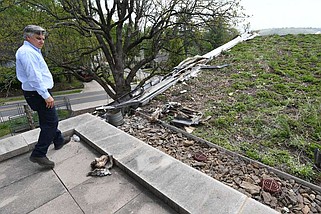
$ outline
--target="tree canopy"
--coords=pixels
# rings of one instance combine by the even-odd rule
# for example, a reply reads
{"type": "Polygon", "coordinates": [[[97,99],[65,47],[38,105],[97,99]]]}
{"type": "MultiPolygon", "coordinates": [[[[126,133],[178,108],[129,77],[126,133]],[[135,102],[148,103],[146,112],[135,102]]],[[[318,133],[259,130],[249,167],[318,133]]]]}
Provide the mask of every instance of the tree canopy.
{"type": "MultiPolygon", "coordinates": [[[[132,83],[138,71],[150,64],[155,64],[155,59],[161,55],[168,56],[167,69],[185,57],[198,54],[220,45],[234,36],[235,31],[229,31],[233,26],[233,22],[245,17],[243,9],[238,0],[176,0],[172,1],[144,0],[85,0],[81,1],[67,0],[46,1],[22,0],[15,2],[16,10],[24,7],[29,8],[29,14],[17,13],[24,19],[23,24],[31,20],[47,28],[50,33],[46,48],[46,54],[52,63],[68,72],[72,72],[77,75],[79,71],[90,73],[93,77],[105,90],[111,98],[116,99],[130,92],[132,83]],[[38,14],[37,19],[30,19],[34,14],[38,14]],[[223,39],[227,34],[226,41],[223,39]],[[225,32],[233,32],[229,34],[225,32]]],[[[147,78],[141,81],[141,84],[149,78],[166,68],[161,69],[153,68],[147,78]]],[[[18,30],[22,28],[21,23],[14,23],[18,30]]]]}

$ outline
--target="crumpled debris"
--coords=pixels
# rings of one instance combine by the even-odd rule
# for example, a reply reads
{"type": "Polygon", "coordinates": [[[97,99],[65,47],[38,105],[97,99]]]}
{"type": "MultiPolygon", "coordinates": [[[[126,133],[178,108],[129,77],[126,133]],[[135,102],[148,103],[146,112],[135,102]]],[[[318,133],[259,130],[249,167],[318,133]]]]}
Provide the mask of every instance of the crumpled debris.
{"type": "Polygon", "coordinates": [[[80,141],[80,137],[75,134],[72,136],[72,138],[75,142],[79,142],[80,141]]]}
{"type": "Polygon", "coordinates": [[[265,178],[260,181],[260,183],[259,183],[263,190],[264,190],[271,193],[279,193],[281,190],[281,184],[274,179],[270,178],[265,178]]]}
{"type": "Polygon", "coordinates": [[[89,172],[87,175],[88,176],[92,176],[101,177],[109,175],[111,175],[111,171],[110,173],[109,169],[105,168],[96,168],[98,169],[94,169],[94,170],[89,172]]]}
{"type": "Polygon", "coordinates": [[[91,171],[86,175],[89,176],[96,176],[100,177],[104,176],[111,175],[111,173],[109,170],[112,168],[113,164],[113,156],[111,155],[107,155],[108,154],[104,155],[100,156],[102,157],[97,158],[90,164],[92,171],[91,171]]]}
{"type": "Polygon", "coordinates": [[[203,162],[207,160],[207,158],[205,154],[201,152],[196,152],[195,154],[194,152],[193,158],[198,161],[202,161],[203,162]]]}
{"type": "Polygon", "coordinates": [[[185,127],[183,128],[190,127],[185,130],[190,133],[194,130],[191,126],[195,125],[199,125],[200,123],[204,122],[210,118],[201,119],[203,118],[203,113],[202,113],[190,108],[181,106],[181,103],[175,102],[167,102],[162,108],[158,107],[152,114],[150,118],[151,122],[157,122],[159,118],[163,117],[165,114],[174,116],[173,117],[172,121],[171,119],[171,124],[178,127],[185,127]]]}

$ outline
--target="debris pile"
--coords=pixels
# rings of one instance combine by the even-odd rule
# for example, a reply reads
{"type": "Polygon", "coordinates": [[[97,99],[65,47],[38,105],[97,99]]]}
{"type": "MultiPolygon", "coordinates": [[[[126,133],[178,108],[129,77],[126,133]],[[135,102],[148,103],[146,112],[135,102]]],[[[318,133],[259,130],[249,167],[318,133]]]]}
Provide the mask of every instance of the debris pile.
{"type": "Polygon", "coordinates": [[[155,122],[165,117],[169,117],[172,118],[170,122],[173,125],[177,127],[182,128],[189,133],[193,132],[194,128],[193,127],[205,122],[206,121],[211,118],[208,117],[204,119],[203,117],[204,115],[203,113],[187,107],[183,107],[180,103],[176,102],[168,102],[168,103],[161,107],[162,108],[159,107],[152,113],[150,118],[151,122],[155,122]]]}
{"type": "Polygon", "coordinates": [[[173,71],[163,77],[153,78],[148,81],[142,86],[139,85],[130,92],[115,100],[104,107],[107,107],[117,109],[123,109],[123,113],[130,108],[135,109],[140,106],[143,106],[150,102],[153,98],[165,91],[169,88],[174,85],[178,82],[181,82],[189,79],[189,78],[197,76],[197,75],[201,69],[219,69],[228,66],[228,64],[220,65],[217,66],[205,65],[215,57],[219,56],[223,51],[227,51],[239,43],[245,41],[252,39],[258,35],[256,34],[248,33],[244,33],[223,45],[213,50],[202,56],[197,55],[186,59],[179,63],[179,65],[173,68],[173,71]]]}
{"type": "Polygon", "coordinates": [[[104,176],[111,175],[111,173],[109,170],[112,168],[113,164],[113,156],[111,155],[102,155],[101,157],[97,158],[90,164],[92,171],[91,171],[86,175],[89,176],[96,176],[100,177],[104,176]]]}

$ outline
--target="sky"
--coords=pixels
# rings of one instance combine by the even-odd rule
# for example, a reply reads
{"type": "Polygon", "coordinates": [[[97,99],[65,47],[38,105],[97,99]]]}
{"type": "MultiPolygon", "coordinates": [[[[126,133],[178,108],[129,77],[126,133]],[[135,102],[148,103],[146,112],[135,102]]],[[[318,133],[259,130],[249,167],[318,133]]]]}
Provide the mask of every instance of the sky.
{"type": "Polygon", "coordinates": [[[240,4],[244,7],[246,14],[253,16],[246,21],[250,23],[250,30],[256,30],[272,28],[277,28],[304,27],[321,28],[321,0],[241,0],[240,4]]]}

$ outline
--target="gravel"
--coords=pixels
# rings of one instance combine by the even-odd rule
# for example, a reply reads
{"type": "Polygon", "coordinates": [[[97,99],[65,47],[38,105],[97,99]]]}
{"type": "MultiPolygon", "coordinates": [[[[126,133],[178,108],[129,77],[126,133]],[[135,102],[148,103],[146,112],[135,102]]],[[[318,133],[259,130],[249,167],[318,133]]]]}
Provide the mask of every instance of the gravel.
{"type": "Polygon", "coordinates": [[[146,117],[140,115],[142,114],[135,114],[133,115],[124,117],[124,124],[117,127],[120,129],[154,147],[162,151],[188,165],[231,187],[264,204],[282,213],[321,213],[321,193],[306,186],[298,182],[294,179],[282,179],[262,165],[252,162],[247,161],[238,155],[232,155],[225,151],[215,147],[211,147],[206,144],[198,142],[186,136],[180,132],[176,132],[168,128],[163,126],[159,123],[152,122],[146,117]],[[280,191],[275,193],[268,190],[262,184],[263,179],[267,180],[269,179],[277,183],[280,187],[280,191]],[[203,161],[195,156],[196,153],[204,155],[207,159],[203,161]]]}

